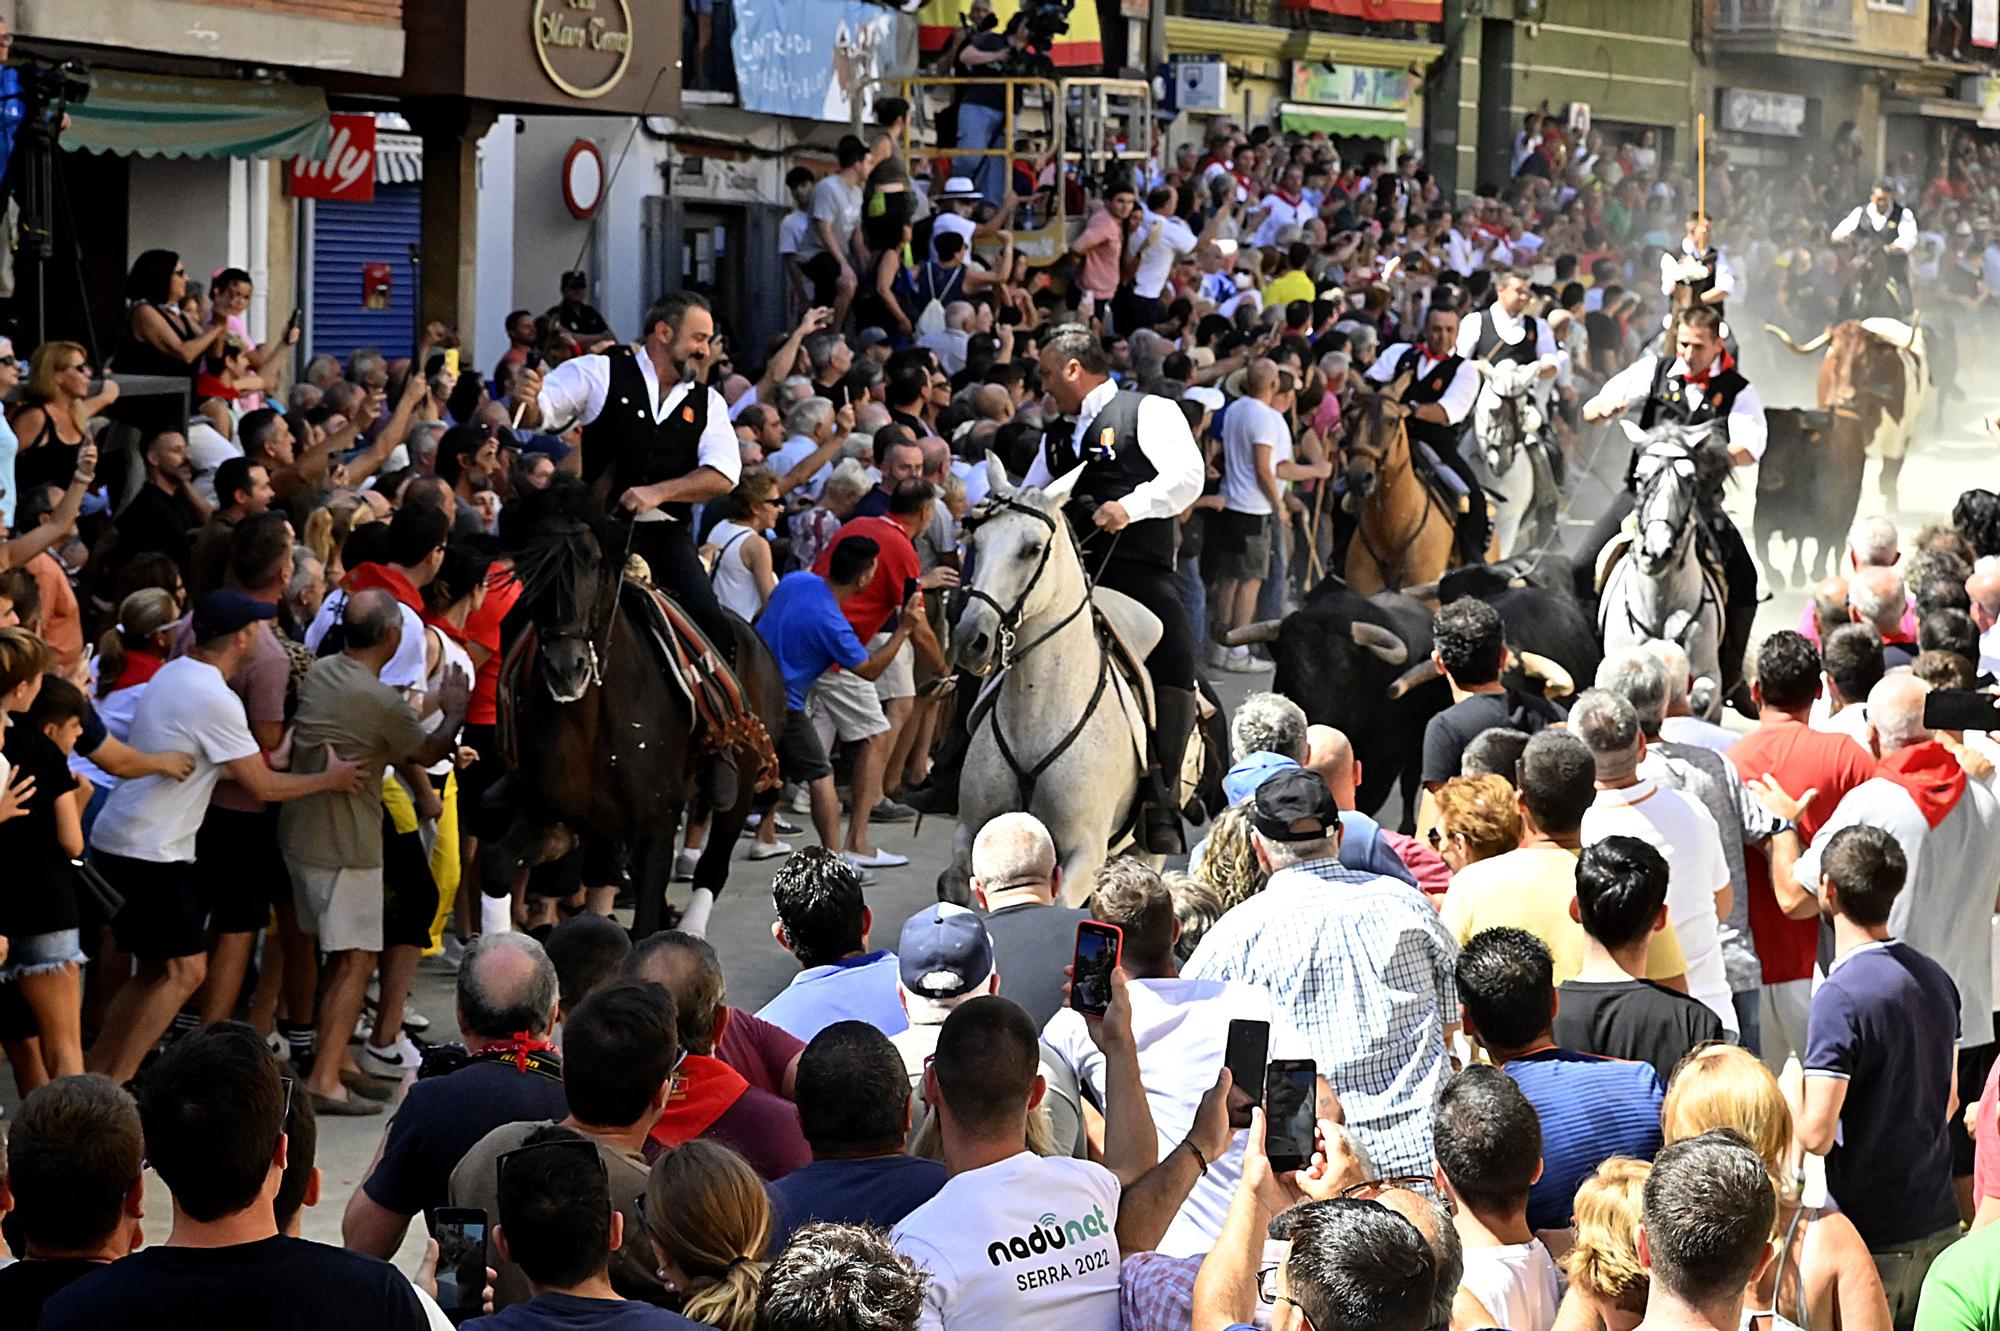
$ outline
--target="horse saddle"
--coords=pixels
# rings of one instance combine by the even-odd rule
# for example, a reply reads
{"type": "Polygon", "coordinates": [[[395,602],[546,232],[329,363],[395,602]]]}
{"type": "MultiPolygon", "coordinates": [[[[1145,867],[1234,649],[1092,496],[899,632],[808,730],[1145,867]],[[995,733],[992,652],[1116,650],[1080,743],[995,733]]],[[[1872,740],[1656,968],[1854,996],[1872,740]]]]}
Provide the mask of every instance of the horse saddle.
{"type": "Polygon", "coordinates": [[[672,597],[651,584],[627,577],[623,585],[625,596],[639,607],[646,638],[666,673],[688,699],[699,722],[702,748],[710,752],[729,752],[748,746],[757,758],[756,789],[774,789],[779,783],[777,756],[766,727],[745,699],[740,679],[697,624],[672,597]]]}
{"type": "Polygon", "coordinates": [[[1431,444],[1412,436],[1410,440],[1417,475],[1422,479],[1428,492],[1446,513],[1457,514],[1469,499],[1469,491],[1461,477],[1443,462],[1431,444]]]}

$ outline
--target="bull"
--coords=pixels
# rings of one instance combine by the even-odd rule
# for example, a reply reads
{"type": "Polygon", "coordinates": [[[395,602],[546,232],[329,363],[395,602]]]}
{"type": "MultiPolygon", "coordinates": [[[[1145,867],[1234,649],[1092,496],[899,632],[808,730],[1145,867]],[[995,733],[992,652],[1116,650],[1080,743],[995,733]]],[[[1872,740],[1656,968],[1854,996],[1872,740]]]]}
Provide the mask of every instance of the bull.
{"type": "Polygon", "coordinates": [[[1897,480],[1915,431],[1929,387],[1929,358],[1921,325],[1881,317],[1840,322],[1802,346],[1775,324],[1765,326],[1784,346],[1804,356],[1826,349],[1817,388],[1818,410],[1829,413],[1848,412],[1856,418],[1865,449],[1881,460],[1878,487],[1889,507],[1895,508],[1897,480]]]}
{"type": "Polygon", "coordinates": [[[1859,412],[1849,404],[1828,411],[1797,408],[1765,408],[1768,442],[1758,472],[1753,523],[1753,550],[1773,586],[1786,583],[1770,555],[1772,536],[1795,542],[1791,583],[1797,586],[1836,574],[1842,543],[1857,513],[1866,461],[1867,440],[1859,412]],[[1810,566],[1806,558],[1806,540],[1817,543],[1810,566]]]}
{"type": "MultiPolygon", "coordinates": [[[[1356,805],[1377,814],[1397,792],[1403,798],[1402,830],[1414,831],[1424,732],[1430,718],[1452,704],[1449,688],[1431,659],[1433,602],[1408,593],[1382,592],[1364,599],[1335,578],[1320,583],[1292,615],[1232,631],[1227,642],[1268,644],[1275,666],[1273,689],[1299,703],[1312,723],[1331,725],[1347,735],[1363,768],[1356,805]]],[[[1508,682],[1518,688],[1565,692],[1573,680],[1593,679],[1600,653],[1592,627],[1567,587],[1568,569],[1560,559],[1544,560],[1550,582],[1528,581],[1507,565],[1457,569],[1436,584],[1410,589],[1446,601],[1468,594],[1490,602],[1500,612],[1520,664],[1509,672],[1508,682]]]]}

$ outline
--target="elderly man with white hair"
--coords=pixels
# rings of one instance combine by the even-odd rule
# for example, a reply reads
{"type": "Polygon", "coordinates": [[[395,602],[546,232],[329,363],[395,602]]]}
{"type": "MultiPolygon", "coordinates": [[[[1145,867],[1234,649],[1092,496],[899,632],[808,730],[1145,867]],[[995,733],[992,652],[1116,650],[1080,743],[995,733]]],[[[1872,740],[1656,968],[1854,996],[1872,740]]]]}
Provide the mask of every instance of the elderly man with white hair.
{"type": "Polygon", "coordinates": [[[1889,933],[1945,967],[1961,999],[1961,1048],[1969,1052],[1994,1040],[1990,926],[2000,879],[2000,802],[1986,781],[1968,778],[1955,753],[1923,724],[1927,684],[1908,672],[1884,676],[1867,694],[1867,717],[1873,747],[1880,760],[1875,776],[1847,793],[1794,868],[1795,878],[1803,890],[1816,893],[1821,879],[1820,855],[1840,829],[1859,824],[1885,829],[1901,847],[1909,865],[1904,888],[1891,907],[1889,933]]]}
{"type": "MultiPolygon", "coordinates": [[[[1828,579],[1828,584],[1836,582],[1846,585],[1856,575],[1867,569],[1895,569],[1901,561],[1899,534],[1892,520],[1879,514],[1857,517],[1850,527],[1845,544],[1847,578],[1828,579]]],[[[1918,629],[1914,608],[1906,601],[1904,611],[1899,621],[1891,626],[1895,637],[1914,641],[1918,629]]],[[[1821,643],[1820,628],[1810,597],[1796,627],[1817,645],[1821,643]]]]}
{"type": "Polygon", "coordinates": [[[1891,567],[1870,566],[1859,569],[1849,581],[1848,604],[1853,622],[1869,624],[1882,637],[1885,668],[1891,670],[1910,665],[1917,654],[1916,634],[1904,632],[1904,621],[1910,613],[1906,589],[1899,573],[1891,567]]]}
{"type": "Polygon", "coordinates": [[[1730,882],[1716,822],[1696,800],[1641,776],[1638,769],[1647,748],[1636,710],[1622,695],[1595,688],[1580,696],[1569,713],[1568,726],[1590,748],[1596,767],[1597,797],[1581,823],[1581,843],[1586,848],[1611,836],[1630,836],[1649,843],[1667,860],[1669,875],[1667,910],[1685,955],[1688,993],[1713,1011],[1733,1036],[1740,1030],[1721,948],[1720,921],[1730,913],[1730,882]]]}
{"type": "Polygon", "coordinates": [[[1664,639],[1652,639],[1641,645],[1642,649],[1660,661],[1667,674],[1666,714],[1659,731],[1662,738],[1677,744],[1701,747],[1719,752],[1727,751],[1740,737],[1738,733],[1693,714],[1690,699],[1693,676],[1691,662],[1686,652],[1678,643],[1664,639]]]}
{"type": "Polygon", "coordinates": [[[1061,869],[1051,834],[1043,823],[1026,812],[1009,812],[989,821],[975,837],[971,858],[971,891],[983,910],[999,968],[1008,976],[1008,996],[1030,1014],[1039,1030],[1063,1007],[1064,968],[1072,961],[1077,925],[1091,916],[1088,910],[1059,905],[1061,869]]]}
{"type": "Polygon", "coordinates": [[[788,437],[783,445],[766,456],[765,467],[779,478],[779,495],[801,488],[816,500],[832,471],[833,463],[850,436],[851,411],[837,410],[828,398],[813,396],[794,402],[783,414],[783,425],[788,437]]]}

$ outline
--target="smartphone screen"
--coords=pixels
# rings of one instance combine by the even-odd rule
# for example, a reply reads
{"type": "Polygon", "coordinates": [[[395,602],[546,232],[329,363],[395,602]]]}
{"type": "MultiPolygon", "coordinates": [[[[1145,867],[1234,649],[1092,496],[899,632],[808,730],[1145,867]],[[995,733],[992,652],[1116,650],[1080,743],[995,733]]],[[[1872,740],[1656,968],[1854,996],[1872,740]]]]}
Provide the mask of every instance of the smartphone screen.
{"type": "Polygon", "coordinates": [[[485,1212],[481,1209],[445,1207],[433,1212],[432,1233],[440,1247],[436,1271],[437,1302],[455,1324],[481,1315],[485,1288],[487,1221],[485,1212]]]}
{"type": "Polygon", "coordinates": [[[1273,1170],[1280,1172],[1296,1171],[1310,1162],[1315,1142],[1316,1066],[1311,1059],[1282,1059],[1269,1062],[1265,1082],[1266,1154],[1273,1170]]]}
{"type": "Polygon", "coordinates": [[[1270,1025],[1267,1021],[1238,1019],[1229,1022],[1225,1052],[1225,1065],[1231,1073],[1232,1085],[1229,1104],[1231,1125],[1235,1127],[1249,1126],[1251,1108],[1257,1104],[1263,1089],[1270,1025]]]}
{"type": "Polygon", "coordinates": [[[1119,961],[1123,933],[1115,926],[1088,920],[1079,923],[1076,938],[1071,981],[1071,1006],[1087,1015],[1101,1017],[1108,1009],[1112,995],[1112,975],[1119,961]]]}
{"type": "Polygon", "coordinates": [[[447,374],[455,378],[459,375],[459,367],[460,353],[458,348],[453,347],[444,349],[444,369],[447,374]]]}

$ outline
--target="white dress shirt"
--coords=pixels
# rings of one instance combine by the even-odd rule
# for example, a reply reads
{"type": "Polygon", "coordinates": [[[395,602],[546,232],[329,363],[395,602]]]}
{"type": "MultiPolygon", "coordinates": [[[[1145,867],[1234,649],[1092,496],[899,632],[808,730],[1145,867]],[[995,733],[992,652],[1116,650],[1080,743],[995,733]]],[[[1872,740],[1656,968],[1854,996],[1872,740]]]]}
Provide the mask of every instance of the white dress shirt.
{"type": "MultiPolygon", "coordinates": [[[[1437,403],[1445,410],[1448,424],[1457,425],[1465,420],[1477,398],[1480,385],[1479,371],[1470,359],[1462,359],[1452,381],[1437,403]]],[[[1364,375],[1372,383],[1387,385],[1397,378],[1407,350],[1416,351],[1414,380],[1422,378],[1442,362],[1432,358],[1420,344],[1401,343],[1386,349],[1364,375]]]]}
{"type": "MultiPolygon", "coordinates": [[[[1642,406],[1649,396],[1658,357],[1649,353],[1611,377],[1584,409],[1588,412],[1607,406],[1622,411],[1642,406]]],[[[1760,460],[1766,448],[1768,431],[1762,402],[1754,386],[1746,385],[1733,402],[1727,419],[1729,444],[1748,453],[1752,461],[1760,460]]],[[[1689,383],[1685,389],[1692,404],[1699,406],[1705,395],[1705,389],[1689,383]]],[[[1689,367],[1677,357],[1669,371],[1669,377],[1684,375],[1689,367]]]]}
{"type": "Polygon", "coordinates": [[[1142,218],[1128,244],[1128,253],[1138,257],[1132,281],[1134,294],[1146,298],[1160,297],[1177,259],[1193,253],[1198,239],[1186,222],[1177,217],[1142,210],[1142,218]],[[1145,246],[1146,239],[1156,221],[1160,226],[1160,235],[1149,248],[1145,246]]]}
{"type": "MultiPolygon", "coordinates": [[[[1663,253],[1660,263],[1662,294],[1670,295],[1685,274],[1693,275],[1689,270],[1701,265],[1701,256],[1694,251],[1692,241],[1684,238],[1679,253],[1663,253]]],[[[1713,288],[1726,296],[1734,293],[1736,286],[1735,273],[1726,256],[1718,249],[1715,256],[1713,288]]]]}
{"type": "Polygon", "coordinates": [[[1480,253],[1473,241],[1455,227],[1447,231],[1445,239],[1446,263],[1451,270],[1462,275],[1468,275],[1477,270],[1482,261],[1480,253]]]}
{"type": "MultiPolygon", "coordinates": [[[[1477,354],[1477,345],[1489,319],[1500,342],[1509,346],[1517,345],[1526,335],[1525,320],[1520,316],[1511,315],[1496,303],[1483,310],[1470,314],[1461,322],[1456,348],[1457,354],[1469,360],[1477,354]]],[[[1567,355],[1555,341],[1546,318],[1536,320],[1537,336],[1535,349],[1539,363],[1553,364],[1560,370],[1567,368],[1567,355]]]]}
{"type": "MultiPolygon", "coordinates": [[[[609,402],[610,360],[606,354],[578,356],[555,367],[544,380],[537,400],[545,431],[559,434],[579,422],[587,424],[597,419],[607,408],[645,416],[649,408],[653,422],[664,422],[695,386],[684,382],[673,385],[662,399],[658,374],[649,355],[640,347],[634,357],[647,389],[648,401],[636,404],[622,397],[615,403],[609,402]]],[[[732,426],[729,406],[714,388],[702,388],[709,396],[706,424],[698,446],[698,465],[720,472],[734,485],[741,477],[741,452],[732,426]]]]}
{"type": "MultiPolygon", "coordinates": [[[[1132,521],[1177,517],[1201,496],[1205,477],[1204,458],[1177,403],[1156,395],[1145,395],[1137,413],[1138,446],[1158,474],[1118,500],[1132,521]]],[[[1107,380],[1086,396],[1079,410],[1075,435],[1080,449],[1094,420],[1120,389],[1115,381],[1107,380]]],[[[1038,448],[1023,480],[1024,488],[1044,487],[1057,478],[1050,468],[1046,447],[1038,448]]]]}
{"type": "MultiPolygon", "coordinates": [[[[1888,226],[1888,215],[1876,209],[1872,203],[1854,209],[1832,232],[1831,239],[1837,242],[1854,235],[1864,222],[1871,232],[1879,235],[1888,226]]],[[[1908,254],[1915,251],[1920,237],[1912,209],[1904,207],[1894,238],[1887,247],[1897,253],[1908,254]]]]}

